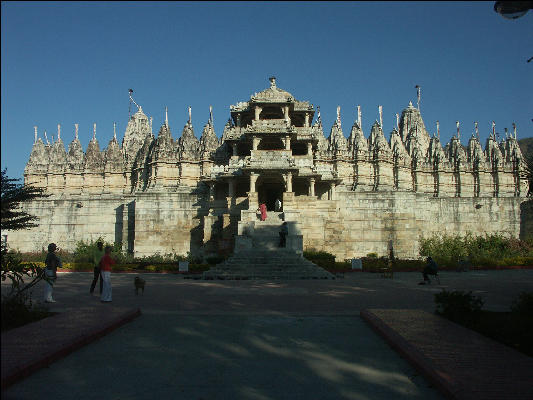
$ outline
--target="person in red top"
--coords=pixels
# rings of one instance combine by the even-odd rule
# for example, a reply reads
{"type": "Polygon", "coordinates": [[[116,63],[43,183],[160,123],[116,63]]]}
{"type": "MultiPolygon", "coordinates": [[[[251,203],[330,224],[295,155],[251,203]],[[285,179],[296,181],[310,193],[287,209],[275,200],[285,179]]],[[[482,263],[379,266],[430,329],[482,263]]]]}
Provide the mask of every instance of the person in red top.
{"type": "Polygon", "coordinates": [[[263,203],[261,203],[259,207],[261,214],[261,221],[265,221],[267,217],[267,208],[265,204],[263,203]]]}
{"type": "Polygon", "coordinates": [[[110,277],[111,273],[111,266],[117,262],[112,259],[110,255],[112,250],[111,246],[105,246],[105,255],[101,258],[100,262],[101,278],[103,282],[103,289],[101,295],[101,302],[112,302],[112,290],[110,277]]]}

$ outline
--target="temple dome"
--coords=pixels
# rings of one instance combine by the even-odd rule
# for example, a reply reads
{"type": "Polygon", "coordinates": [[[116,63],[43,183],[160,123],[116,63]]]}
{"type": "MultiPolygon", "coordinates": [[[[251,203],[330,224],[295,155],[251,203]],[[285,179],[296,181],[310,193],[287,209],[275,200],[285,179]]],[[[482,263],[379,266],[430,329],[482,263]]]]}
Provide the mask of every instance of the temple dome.
{"type": "Polygon", "coordinates": [[[255,93],[250,99],[257,102],[285,102],[289,101],[294,100],[294,98],[291,93],[281,89],[276,86],[275,77],[271,77],[270,80],[271,86],[268,88],[258,93],[255,93]]]}

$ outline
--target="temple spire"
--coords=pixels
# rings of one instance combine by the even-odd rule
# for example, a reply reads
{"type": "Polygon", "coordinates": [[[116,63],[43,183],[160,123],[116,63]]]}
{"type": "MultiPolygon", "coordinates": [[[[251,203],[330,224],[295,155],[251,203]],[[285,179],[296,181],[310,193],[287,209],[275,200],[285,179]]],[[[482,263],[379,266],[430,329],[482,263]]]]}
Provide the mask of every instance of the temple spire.
{"type": "Polygon", "coordinates": [[[394,114],[396,115],[396,128],[399,133],[399,115],[398,113],[394,114]]]}
{"type": "Polygon", "coordinates": [[[213,124],[213,120],[212,107],[210,104],[209,109],[209,123],[212,127],[213,124]]]}
{"type": "Polygon", "coordinates": [[[78,123],[75,123],[75,139],[78,140],[78,123]]]}
{"type": "Polygon", "coordinates": [[[382,115],[382,107],[380,104],[378,107],[379,117],[379,119],[380,127],[383,128],[382,115]]]}
{"type": "Polygon", "coordinates": [[[337,106],[337,121],[336,119],[338,127],[341,127],[341,123],[340,110],[340,106],[341,105],[337,106]]]}
{"type": "Polygon", "coordinates": [[[116,122],[113,123],[114,141],[115,140],[117,139],[116,134],[116,122]]]}
{"type": "Polygon", "coordinates": [[[96,123],[94,123],[93,126],[93,139],[92,139],[93,141],[96,140],[96,123]]]}
{"type": "Polygon", "coordinates": [[[506,140],[507,139],[509,138],[508,131],[508,130],[505,126],[504,131],[506,140]]]}
{"type": "Polygon", "coordinates": [[[37,142],[38,128],[37,126],[34,126],[34,143],[36,143],[37,142]]]}
{"type": "Polygon", "coordinates": [[[44,136],[48,146],[49,144],[50,146],[50,143],[47,136],[47,131],[45,129],[44,133],[44,136]]]}
{"type": "Polygon", "coordinates": [[[513,133],[515,141],[517,138],[517,130],[516,125],[513,121],[512,125],[513,127],[513,133]]]}
{"type": "Polygon", "coordinates": [[[165,107],[165,125],[168,129],[168,107],[165,107]]]}
{"type": "Polygon", "coordinates": [[[475,125],[475,134],[477,139],[479,140],[479,132],[478,127],[478,123],[476,120],[475,125]]]}
{"type": "Polygon", "coordinates": [[[58,141],[62,140],[61,139],[60,134],[61,136],[61,125],[59,124],[57,125],[58,129],[58,141]]]}
{"type": "Polygon", "coordinates": [[[317,122],[320,126],[322,125],[321,116],[320,110],[320,106],[317,106],[317,122]]]}
{"type": "Polygon", "coordinates": [[[436,121],[437,133],[437,137],[439,140],[440,142],[440,125],[438,120],[436,121]]]}
{"type": "Polygon", "coordinates": [[[495,123],[496,122],[492,121],[492,132],[491,134],[494,140],[495,137],[495,123]]]}
{"type": "Polygon", "coordinates": [[[275,87],[276,89],[276,78],[273,76],[269,78],[270,84],[270,88],[274,89],[275,87]]]}
{"type": "Polygon", "coordinates": [[[460,122],[458,121],[456,121],[457,135],[457,139],[460,140],[460,122]]]}
{"type": "Polygon", "coordinates": [[[358,122],[359,128],[363,129],[362,128],[362,119],[361,108],[359,104],[357,107],[358,122]]]}
{"type": "Polygon", "coordinates": [[[188,124],[191,124],[192,119],[191,116],[191,106],[188,106],[188,114],[189,118],[188,120],[188,124]]]}
{"type": "Polygon", "coordinates": [[[417,107],[419,111],[420,109],[421,93],[421,87],[418,85],[415,86],[415,87],[417,90],[417,107]]]}

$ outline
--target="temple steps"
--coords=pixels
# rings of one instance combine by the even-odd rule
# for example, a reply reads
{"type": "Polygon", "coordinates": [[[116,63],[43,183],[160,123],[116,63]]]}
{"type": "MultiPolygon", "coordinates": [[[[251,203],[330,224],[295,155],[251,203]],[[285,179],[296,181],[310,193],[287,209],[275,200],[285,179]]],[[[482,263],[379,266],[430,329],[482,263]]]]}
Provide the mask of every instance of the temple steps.
{"type": "Polygon", "coordinates": [[[255,248],[251,250],[242,251],[233,255],[224,262],[203,273],[203,279],[335,279],[335,276],[304,258],[291,250],[281,248],[271,249],[255,248]]]}

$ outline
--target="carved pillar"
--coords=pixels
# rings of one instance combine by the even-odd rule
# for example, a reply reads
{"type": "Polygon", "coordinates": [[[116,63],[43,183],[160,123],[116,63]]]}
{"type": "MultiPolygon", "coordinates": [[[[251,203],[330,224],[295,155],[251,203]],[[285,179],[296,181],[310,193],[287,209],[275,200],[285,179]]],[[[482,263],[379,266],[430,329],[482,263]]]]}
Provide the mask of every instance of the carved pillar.
{"type": "Polygon", "coordinates": [[[290,136],[286,136],[285,139],[285,150],[289,150],[291,149],[290,142],[290,136]]]}
{"type": "Polygon", "coordinates": [[[285,178],[286,180],[286,192],[292,192],[292,173],[290,172],[288,172],[285,178]]]}
{"type": "Polygon", "coordinates": [[[241,114],[237,114],[237,121],[236,126],[239,127],[241,126],[241,114]]]}
{"type": "Polygon", "coordinates": [[[234,179],[230,179],[228,182],[228,196],[232,198],[235,196],[235,181],[234,179]]]}
{"type": "Polygon", "coordinates": [[[209,200],[212,201],[214,200],[215,188],[215,182],[209,182],[209,200]]]}
{"type": "Polygon", "coordinates": [[[315,178],[310,178],[310,196],[315,196],[315,178]]]}
{"type": "Polygon", "coordinates": [[[252,140],[253,150],[257,150],[258,148],[258,146],[261,140],[259,137],[255,137],[255,135],[252,140]]]}
{"type": "Polygon", "coordinates": [[[328,200],[334,200],[335,198],[335,184],[333,181],[331,184],[330,190],[328,192],[328,200]]]}
{"type": "Polygon", "coordinates": [[[287,121],[289,118],[289,106],[287,105],[286,104],[283,108],[284,113],[284,117],[287,121]]]}
{"type": "Polygon", "coordinates": [[[237,150],[237,143],[231,143],[232,149],[232,154],[233,156],[237,156],[238,155],[237,150]]]}
{"type": "Polygon", "coordinates": [[[308,142],[307,145],[307,155],[313,156],[312,155],[312,142],[308,142]]]}
{"type": "Polygon", "coordinates": [[[305,121],[304,125],[305,127],[309,127],[309,114],[307,111],[305,114],[305,121]]]}
{"type": "Polygon", "coordinates": [[[255,174],[256,173],[251,173],[250,176],[250,193],[255,193],[256,191],[256,182],[258,178],[259,175],[255,174]]]}
{"type": "Polygon", "coordinates": [[[255,112],[255,120],[257,121],[259,120],[260,114],[262,110],[262,108],[256,105],[254,110],[255,112]]]}

